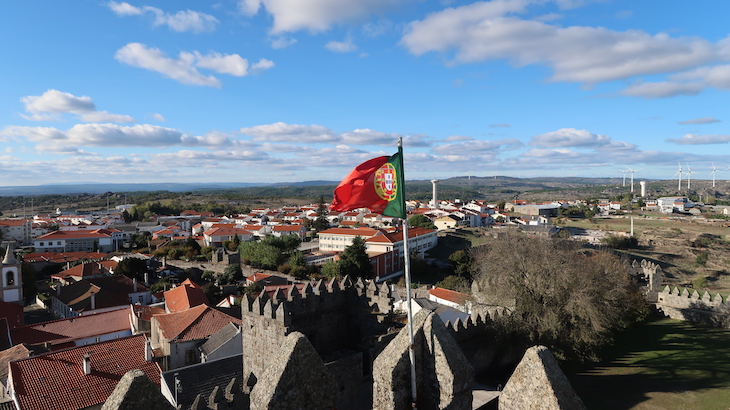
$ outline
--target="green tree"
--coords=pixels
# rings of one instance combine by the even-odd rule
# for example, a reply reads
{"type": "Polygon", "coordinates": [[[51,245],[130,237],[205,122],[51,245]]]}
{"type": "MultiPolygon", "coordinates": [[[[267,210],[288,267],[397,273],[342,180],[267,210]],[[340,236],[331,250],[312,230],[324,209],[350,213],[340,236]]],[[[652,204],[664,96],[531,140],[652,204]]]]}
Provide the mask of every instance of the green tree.
{"type": "Polygon", "coordinates": [[[441,281],[436,283],[437,287],[448,289],[464,293],[468,293],[470,288],[469,287],[470,285],[468,280],[463,277],[454,275],[450,275],[445,278],[441,281]]]}
{"type": "Polygon", "coordinates": [[[239,280],[243,279],[243,273],[241,267],[238,265],[228,265],[224,270],[224,272],[218,276],[218,283],[222,285],[229,284],[237,283],[239,280]]]}
{"type": "Polygon", "coordinates": [[[463,250],[457,250],[450,255],[448,259],[453,265],[454,269],[454,273],[458,276],[466,278],[471,278],[471,272],[473,260],[471,256],[467,251],[463,250]]]}
{"type": "Polygon", "coordinates": [[[317,217],[312,226],[316,232],[319,232],[328,229],[330,225],[328,219],[327,220],[328,211],[325,205],[324,199],[321,195],[317,207],[317,217]]]}
{"type": "Polygon", "coordinates": [[[306,264],[306,259],[304,255],[301,251],[296,251],[294,252],[293,252],[289,260],[289,264],[293,266],[297,266],[304,267],[306,264]]]}
{"type": "Polygon", "coordinates": [[[415,215],[408,219],[409,226],[415,227],[419,227],[431,229],[436,229],[436,227],[430,219],[424,215],[419,214],[415,215]]]}
{"type": "Polygon", "coordinates": [[[321,267],[321,273],[325,278],[330,279],[338,277],[341,277],[340,271],[340,267],[338,261],[331,260],[324,263],[321,267]]]}
{"type": "Polygon", "coordinates": [[[258,242],[242,242],[239,248],[241,259],[248,262],[253,267],[275,270],[284,261],[284,256],[281,249],[264,241],[260,241],[258,242]]]}
{"type": "Polygon", "coordinates": [[[365,278],[369,278],[372,273],[372,268],[366,250],[365,240],[360,236],[356,236],[349,247],[348,245],[340,255],[339,264],[341,274],[350,276],[354,278],[360,277],[365,278]]]}
{"type": "Polygon", "coordinates": [[[646,311],[645,303],[635,283],[629,279],[627,262],[608,252],[590,251],[571,241],[529,237],[515,233],[508,233],[472,250],[477,270],[475,278],[479,291],[474,296],[481,302],[505,306],[512,313],[499,318],[506,329],[522,340],[525,345],[542,344],[547,346],[559,357],[564,359],[597,360],[599,349],[611,341],[613,333],[642,317],[646,311]]]}
{"type": "Polygon", "coordinates": [[[130,257],[131,258],[126,258],[119,262],[115,270],[115,274],[124,275],[131,279],[136,279],[139,281],[143,281],[145,272],[147,272],[147,265],[146,261],[138,258],[130,257]]]}

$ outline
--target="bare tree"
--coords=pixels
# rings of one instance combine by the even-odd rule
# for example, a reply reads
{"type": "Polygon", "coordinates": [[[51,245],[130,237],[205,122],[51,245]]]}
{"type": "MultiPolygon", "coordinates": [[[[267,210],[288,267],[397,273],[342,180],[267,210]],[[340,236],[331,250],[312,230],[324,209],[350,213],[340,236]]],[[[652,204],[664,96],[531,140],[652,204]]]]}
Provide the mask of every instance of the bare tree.
{"type": "Polygon", "coordinates": [[[625,261],[610,253],[584,249],[579,243],[558,239],[532,238],[516,233],[507,233],[472,251],[475,261],[475,296],[479,301],[503,306],[512,313],[503,317],[505,328],[522,336],[526,343],[548,345],[557,356],[565,359],[596,360],[599,348],[612,340],[612,332],[635,320],[646,311],[639,291],[630,278],[628,266],[625,261]]]}

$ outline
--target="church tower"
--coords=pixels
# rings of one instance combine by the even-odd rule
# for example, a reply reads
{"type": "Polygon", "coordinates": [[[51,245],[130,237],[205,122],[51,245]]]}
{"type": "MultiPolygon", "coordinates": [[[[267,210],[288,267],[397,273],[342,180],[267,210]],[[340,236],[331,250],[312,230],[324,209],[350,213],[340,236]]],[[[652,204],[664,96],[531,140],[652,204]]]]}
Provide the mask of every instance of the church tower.
{"type": "Polygon", "coordinates": [[[16,258],[14,254],[15,248],[15,241],[10,242],[5,242],[3,247],[7,250],[0,266],[0,300],[6,302],[10,302],[23,304],[22,285],[21,264],[16,258]]]}

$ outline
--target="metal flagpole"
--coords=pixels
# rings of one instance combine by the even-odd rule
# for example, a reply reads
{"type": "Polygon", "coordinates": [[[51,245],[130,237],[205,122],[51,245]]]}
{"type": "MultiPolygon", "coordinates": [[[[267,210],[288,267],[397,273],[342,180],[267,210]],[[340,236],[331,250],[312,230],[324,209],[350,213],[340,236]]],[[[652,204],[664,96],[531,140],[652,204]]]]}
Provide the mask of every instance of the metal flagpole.
{"type": "MultiPolygon", "coordinates": [[[[409,352],[411,381],[412,408],[416,408],[417,395],[414,346],[413,317],[412,313],[411,290],[410,259],[408,243],[408,226],[407,213],[405,205],[405,189],[404,183],[405,179],[403,169],[401,169],[401,174],[398,181],[400,185],[398,188],[401,192],[403,200],[404,224],[403,232],[404,254],[404,265],[406,285],[407,295],[407,314],[409,337],[409,352]]],[[[403,164],[402,143],[402,138],[399,138],[398,144],[399,152],[401,156],[401,164],[403,164]]]]}

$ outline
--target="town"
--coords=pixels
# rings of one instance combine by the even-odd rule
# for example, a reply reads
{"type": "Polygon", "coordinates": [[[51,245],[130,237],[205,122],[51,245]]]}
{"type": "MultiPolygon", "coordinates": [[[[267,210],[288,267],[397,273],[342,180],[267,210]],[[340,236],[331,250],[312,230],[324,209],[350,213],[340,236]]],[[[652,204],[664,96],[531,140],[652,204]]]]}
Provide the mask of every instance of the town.
{"type": "MultiPolygon", "coordinates": [[[[333,390],[317,396],[300,392],[313,387],[298,386],[287,399],[296,409],[326,403],[342,408],[399,408],[397,383],[383,366],[408,349],[400,337],[405,317],[403,221],[367,210],[334,212],[322,201],[305,205],[250,208],[247,213],[224,215],[186,209],[173,216],[140,211],[148,204],[122,204],[111,209],[87,212],[59,209],[52,214],[0,219],[3,243],[0,357],[3,383],[0,398],[13,408],[113,408],[110,403],[143,397],[160,399],[155,408],[266,408],[281,408],[275,391],[303,376],[286,367],[273,370],[274,363],[286,363],[329,383],[333,390]],[[133,392],[143,384],[146,394],[133,392]]],[[[593,202],[576,199],[536,203],[520,200],[495,202],[438,199],[438,181],[434,180],[432,198],[428,202],[406,201],[409,226],[408,249],[417,266],[412,306],[420,332],[431,331],[444,345],[422,348],[452,358],[449,365],[432,376],[454,408],[489,408],[499,401],[501,408],[519,408],[543,395],[541,386],[511,386],[507,378],[489,385],[474,382],[476,375],[506,367],[517,373],[529,361],[538,361],[551,381],[568,387],[551,398],[583,407],[549,350],[521,351],[501,351],[488,343],[498,318],[510,309],[478,297],[463,271],[464,250],[448,251],[457,233],[496,238],[513,231],[535,238],[562,238],[599,249],[629,244],[642,220],[705,218],[700,209],[721,219],[730,206],[695,204],[686,196],[647,198],[644,181],[639,201],[597,200],[593,202]],[[592,219],[597,229],[583,229],[566,223],[580,213],[576,220],[592,219]],[[441,371],[461,379],[460,385],[443,385],[441,371]],[[626,229],[606,229],[608,221],[620,221],[626,229]],[[534,388],[535,398],[524,398],[534,388]]],[[[718,323],[726,304],[721,296],[682,287],[653,262],[634,257],[631,268],[646,301],[665,316],[700,323],[718,323]]]]}

